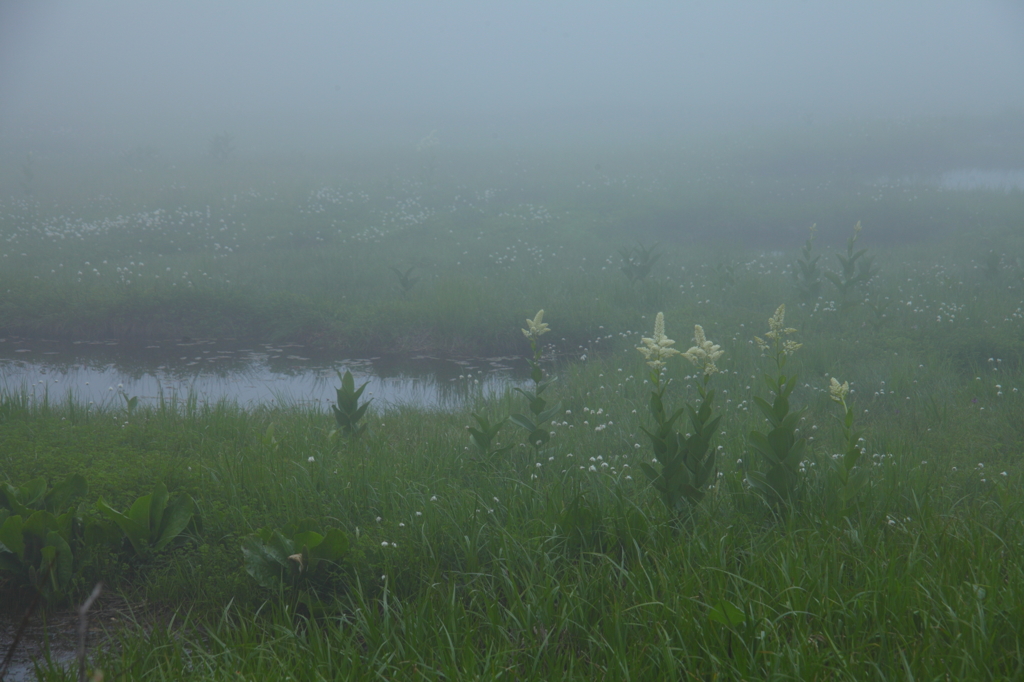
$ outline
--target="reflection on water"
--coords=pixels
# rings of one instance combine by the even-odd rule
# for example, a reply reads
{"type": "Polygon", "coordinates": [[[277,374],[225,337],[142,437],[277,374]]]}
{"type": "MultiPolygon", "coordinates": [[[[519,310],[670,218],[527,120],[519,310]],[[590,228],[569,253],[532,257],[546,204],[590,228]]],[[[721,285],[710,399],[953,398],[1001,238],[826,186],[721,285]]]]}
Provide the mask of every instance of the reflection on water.
{"type": "Polygon", "coordinates": [[[10,338],[0,340],[0,388],[13,392],[25,388],[39,400],[61,401],[71,395],[78,401],[117,406],[124,402],[120,394],[139,397],[139,402],[156,402],[159,398],[183,400],[193,393],[201,404],[227,399],[245,406],[273,403],[326,405],[334,401],[339,382],[337,371],[351,370],[358,385],[369,381],[363,397],[375,399],[375,404],[408,405],[452,410],[480,397],[494,396],[526,379],[526,363],[515,357],[469,358],[447,358],[425,355],[389,358],[344,359],[317,353],[300,345],[242,345],[232,340],[189,340],[137,346],[108,342],[75,342],[27,341],[10,338]]]}
{"type": "Polygon", "coordinates": [[[1002,193],[1024,192],[1024,169],[1001,169],[959,168],[942,172],[937,175],[933,173],[896,177],[885,175],[875,178],[870,184],[879,187],[896,187],[929,186],[948,191],[978,191],[1002,193]]]}
{"type": "Polygon", "coordinates": [[[1024,191],[1024,170],[994,170],[973,168],[975,169],[959,169],[948,171],[942,174],[939,180],[939,184],[943,189],[962,190],[983,190],[1003,192],[1024,191]]]}

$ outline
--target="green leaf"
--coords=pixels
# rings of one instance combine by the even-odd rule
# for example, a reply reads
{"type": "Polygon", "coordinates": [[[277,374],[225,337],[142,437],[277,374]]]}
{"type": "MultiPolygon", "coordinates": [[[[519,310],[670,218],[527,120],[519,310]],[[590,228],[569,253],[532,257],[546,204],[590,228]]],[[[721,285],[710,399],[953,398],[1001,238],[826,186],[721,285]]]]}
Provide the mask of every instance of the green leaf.
{"type": "Polygon", "coordinates": [[[767,436],[762,433],[755,431],[751,431],[748,436],[748,443],[772,464],[778,464],[780,460],[770,442],[767,436]]]}
{"type": "Polygon", "coordinates": [[[537,414],[537,420],[538,424],[542,424],[551,420],[561,412],[561,404],[560,402],[537,414]]]}
{"type": "Polygon", "coordinates": [[[339,529],[333,528],[328,529],[321,542],[315,546],[311,546],[310,551],[310,556],[315,560],[323,560],[335,563],[339,562],[348,553],[349,547],[349,539],[346,533],[339,529]]]}
{"type": "Polygon", "coordinates": [[[656,481],[659,477],[658,473],[651,465],[647,463],[642,462],[638,465],[645,474],[646,474],[651,481],[656,481]]]}
{"type": "Polygon", "coordinates": [[[516,413],[509,416],[509,420],[513,423],[531,433],[537,430],[537,425],[529,418],[524,415],[516,413]]]}
{"type": "Polygon", "coordinates": [[[148,530],[150,521],[150,507],[152,500],[152,494],[139,497],[132,505],[127,512],[127,517],[142,527],[148,530]]]}
{"type": "Polygon", "coordinates": [[[529,434],[528,439],[531,446],[537,447],[546,443],[550,440],[550,436],[549,432],[542,428],[537,428],[529,434]]]}
{"type": "Polygon", "coordinates": [[[39,509],[46,491],[46,478],[40,477],[32,480],[17,488],[7,483],[0,484],[0,504],[15,513],[27,517],[35,510],[39,509]]]}
{"type": "Polygon", "coordinates": [[[259,537],[255,536],[250,536],[242,539],[242,551],[246,572],[251,576],[262,586],[268,589],[277,589],[285,580],[287,567],[276,560],[276,556],[268,550],[259,537]]]}
{"type": "Polygon", "coordinates": [[[188,525],[194,514],[195,507],[194,502],[190,496],[182,493],[176,495],[167,505],[162,516],[162,524],[153,547],[153,551],[160,551],[181,534],[188,525]]]}
{"type": "Polygon", "coordinates": [[[302,547],[304,546],[310,548],[317,546],[323,541],[324,536],[312,530],[308,530],[296,534],[292,537],[292,541],[296,547],[302,547]]]}
{"type": "Polygon", "coordinates": [[[844,291],[846,287],[845,286],[839,276],[829,271],[821,273],[841,291],[844,291]]]}
{"type": "Polygon", "coordinates": [[[70,582],[73,574],[73,556],[72,551],[66,540],[56,531],[50,531],[46,536],[46,546],[55,548],[54,564],[51,573],[51,580],[56,592],[62,593],[70,582]]]}
{"type": "Polygon", "coordinates": [[[159,482],[150,497],[148,525],[149,533],[149,544],[155,544],[158,540],[162,525],[164,511],[166,507],[168,499],[168,493],[165,483],[159,482]]]}
{"type": "Polygon", "coordinates": [[[48,511],[55,513],[67,507],[71,500],[77,497],[85,496],[88,492],[88,485],[84,477],[79,474],[73,474],[63,481],[55,485],[46,494],[43,500],[43,507],[48,511]]]}
{"type": "Polygon", "coordinates": [[[148,528],[136,520],[113,509],[100,497],[96,504],[98,510],[118,525],[131,544],[137,555],[144,556],[148,553],[148,528]]]}
{"type": "Polygon", "coordinates": [[[779,419],[777,418],[775,408],[765,400],[758,396],[754,396],[753,401],[755,404],[761,411],[774,428],[779,426],[779,419]]]}
{"type": "Polygon", "coordinates": [[[7,518],[0,527],[0,548],[17,556],[19,560],[24,558],[25,547],[23,533],[24,522],[20,515],[15,515],[7,518]]]}
{"type": "Polygon", "coordinates": [[[728,601],[724,600],[720,600],[716,606],[709,612],[709,619],[731,628],[739,625],[745,622],[746,618],[744,613],[737,607],[728,601]]]}

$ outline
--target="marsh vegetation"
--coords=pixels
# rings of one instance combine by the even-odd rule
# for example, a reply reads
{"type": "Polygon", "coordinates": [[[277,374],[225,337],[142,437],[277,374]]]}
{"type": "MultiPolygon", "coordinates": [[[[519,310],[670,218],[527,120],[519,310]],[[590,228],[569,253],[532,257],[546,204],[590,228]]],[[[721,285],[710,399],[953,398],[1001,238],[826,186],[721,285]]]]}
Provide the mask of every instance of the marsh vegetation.
{"type": "MultiPolygon", "coordinates": [[[[33,159],[33,194],[4,198],[0,207],[0,331],[9,336],[137,342],[234,337],[257,343],[302,343],[338,357],[450,352],[504,354],[529,379],[496,393],[470,393],[452,410],[368,400],[350,373],[333,376],[334,404],[117,399],[97,406],[8,384],[0,398],[0,583],[6,618],[15,619],[41,594],[43,616],[81,602],[100,580],[135,610],[97,646],[90,664],[111,679],[293,678],[752,679],[1014,678],[1021,675],[1020,633],[1024,631],[1024,512],[1019,495],[1024,427],[1024,246],[1020,189],[951,189],[938,183],[878,182],[874,173],[766,172],[783,162],[751,146],[690,149],[687,164],[608,151],[597,170],[591,158],[472,159],[436,148],[426,175],[415,153],[394,155],[385,174],[338,167],[237,166],[239,153],[213,153],[187,170],[156,169],[113,192],[78,197],[43,158],[33,159]]],[[[48,680],[72,675],[42,657],[37,670],[48,680]]],[[[814,148],[852,154],[841,135],[814,148]]],[[[891,129],[878,154],[913,135],[891,129]]]]}

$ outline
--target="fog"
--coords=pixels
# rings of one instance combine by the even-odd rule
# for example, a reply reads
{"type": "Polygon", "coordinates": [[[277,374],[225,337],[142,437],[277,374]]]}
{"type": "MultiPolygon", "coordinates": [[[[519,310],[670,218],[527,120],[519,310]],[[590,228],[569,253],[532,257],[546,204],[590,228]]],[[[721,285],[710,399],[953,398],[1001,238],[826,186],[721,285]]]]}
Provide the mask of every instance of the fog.
{"type": "Polygon", "coordinates": [[[0,5],[0,145],[14,152],[43,148],[85,151],[149,145],[168,155],[205,155],[212,135],[228,130],[242,152],[336,153],[357,145],[413,146],[432,131],[448,146],[540,146],[564,143],[664,142],[689,134],[774,127],[812,126],[850,120],[995,115],[1024,108],[1024,8],[1011,2],[647,2],[643,3],[569,2],[345,2],[36,2],[7,0],[0,5]]]}

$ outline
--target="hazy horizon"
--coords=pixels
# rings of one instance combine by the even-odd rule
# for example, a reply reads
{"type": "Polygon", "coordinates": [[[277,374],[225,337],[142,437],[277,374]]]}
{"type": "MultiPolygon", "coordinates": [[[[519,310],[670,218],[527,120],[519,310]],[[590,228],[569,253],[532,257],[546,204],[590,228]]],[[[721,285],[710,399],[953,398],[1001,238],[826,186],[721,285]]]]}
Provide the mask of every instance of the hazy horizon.
{"type": "Polygon", "coordinates": [[[686,133],[829,124],[845,120],[940,116],[986,116],[1024,109],[1024,7],[1008,2],[808,3],[520,3],[501,5],[478,3],[240,3],[37,2],[9,1],[0,4],[0,146],[19,149],[46,146],[68,150],[123,149],[145,144],[173,154],[204,155],[212,135],[226,131],[248,152],[334,152],[356,146],[413,145],[433,131],[444,145],[464,148],[573,142],[670,141],[686,133]]]}

